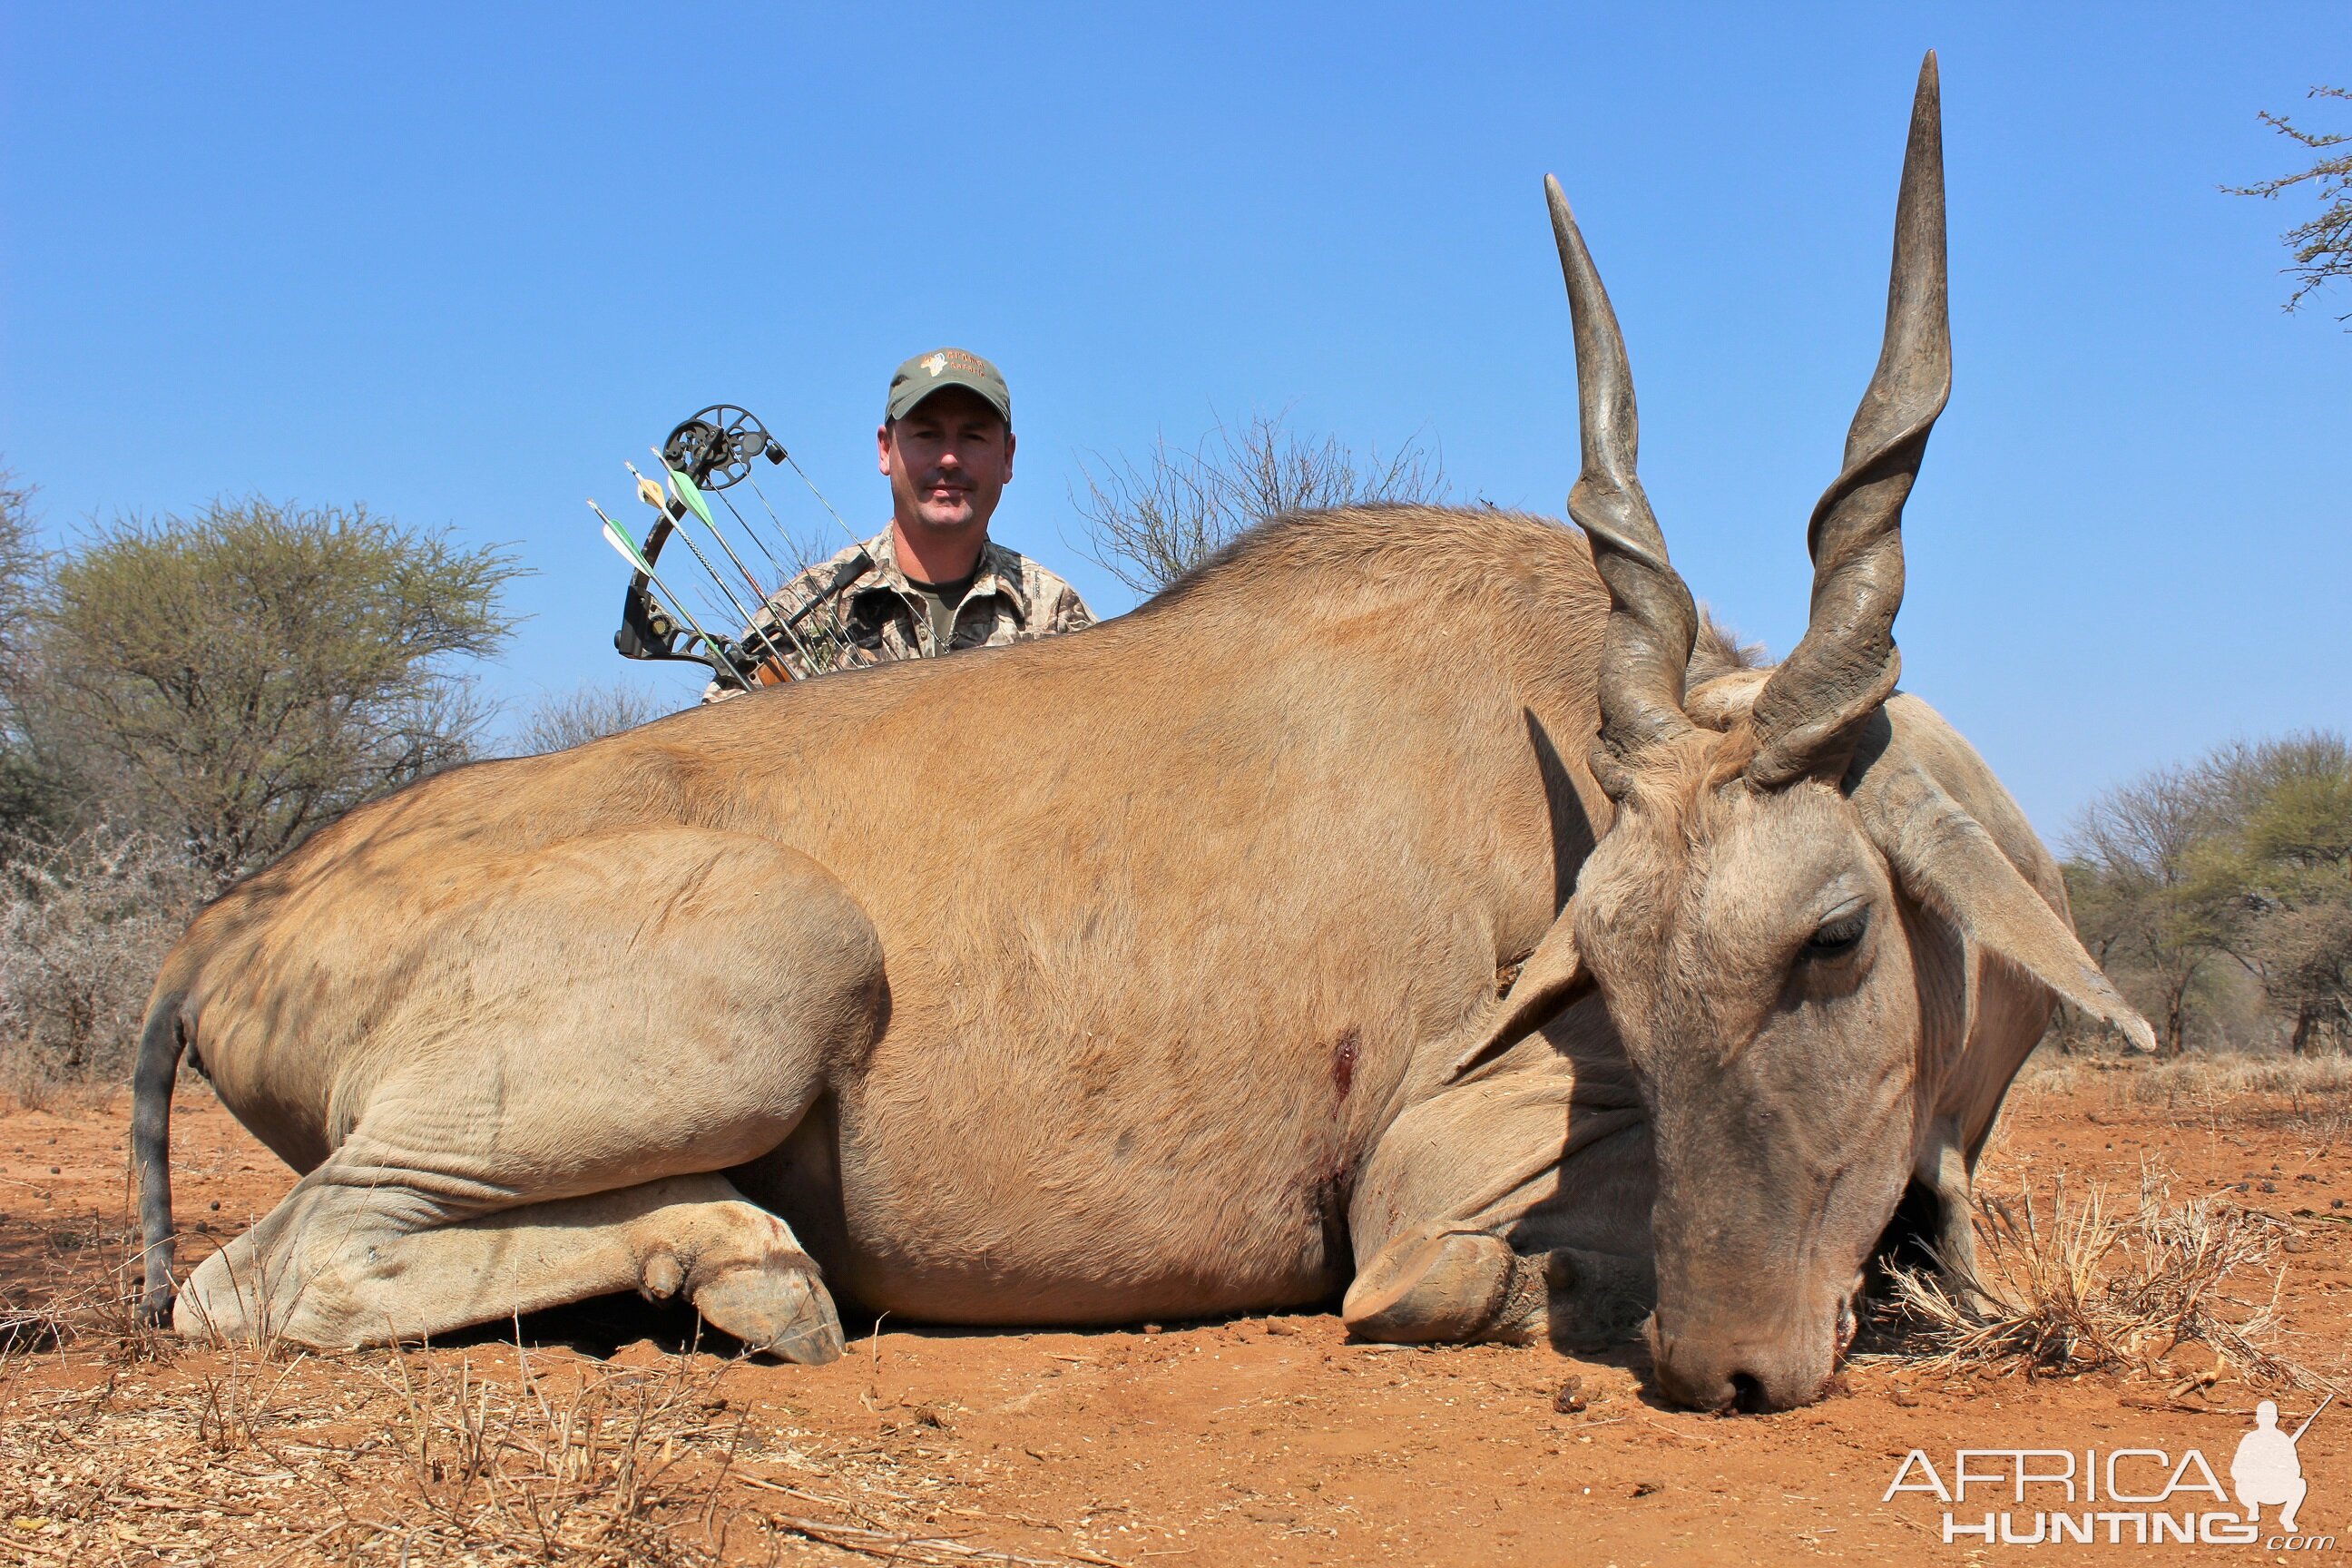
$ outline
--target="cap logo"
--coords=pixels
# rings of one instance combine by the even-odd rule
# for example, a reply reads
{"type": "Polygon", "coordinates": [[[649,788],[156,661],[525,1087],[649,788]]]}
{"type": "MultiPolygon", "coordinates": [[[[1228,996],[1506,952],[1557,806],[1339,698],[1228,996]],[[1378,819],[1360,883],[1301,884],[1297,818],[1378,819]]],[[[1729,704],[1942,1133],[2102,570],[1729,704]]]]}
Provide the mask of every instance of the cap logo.
{"type": "Polygon", "coordinates": [[[920,362],[923,366],[934,379],[942,374],[948,364],[947,355],[942,353],[935,353],[920,362]]]}

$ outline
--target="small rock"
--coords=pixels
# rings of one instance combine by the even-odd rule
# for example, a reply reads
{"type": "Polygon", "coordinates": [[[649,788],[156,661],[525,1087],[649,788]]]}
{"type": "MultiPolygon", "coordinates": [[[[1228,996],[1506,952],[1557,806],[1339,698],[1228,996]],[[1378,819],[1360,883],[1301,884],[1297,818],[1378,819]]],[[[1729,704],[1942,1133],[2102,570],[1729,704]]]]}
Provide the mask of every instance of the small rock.
{"type": "Polygon", "coordinates": [[[221,1206],[219,1201],[214,1201],[209,1205],[210,1212],[218,1212],[221,1206]]]}
{"type": "Polygon", "coordinates": [[[1654,1495],[1665,1489],[1665,1483],[1654,1480],[1640,1480],[1633,1485],[1630,1495],[1633,1498],[1641,1498],[1654,1495]]]}
{"type": "Polygon", "coordinates": [[[49,1173],[53,1175],[58,1175],[61,1174],[61,1167],[53,1165],[49,1169],[49,1173]]]}
{"type": "Polygon", "coordinates": [[[1553,1397],[1552,1406],[1557,1413],[1570,1414],[1581,1412],[1588,1407],[1589,1401],[1582,1389],[1580,1377],[1571,1376],[1565,1380],[1553,1397]]]}
{"type": "Polygon", "coordinates": [[[2259,1190],[2265,1194],[2275,1194],[2278,1190],[2275,1182],[2267,1180],[2259,1183],[2259,1190]]]}
{"type": "Polygon", "coordinates": [[[2330,1200],[2332,1209],[2342,1209],[2345,1205],[2345,1200],[2339,1197],[2330,1200]]]}
{"type": "Polygon", "coordinates": [[[1141,1331],[1145,1335],[1151,1336],[1160,1335],[1164,1331],[1162,1326],[1157,1323],[1145,1323],[1141,1331]]]}
{"type": "Polygon", "coordinates": [[[1288,1319],[1271,1319],[1265,1324],[1266,1332],[1273,1335],[1288,1336],[1296,1335],[1299,1331],[1288,1319]]]}

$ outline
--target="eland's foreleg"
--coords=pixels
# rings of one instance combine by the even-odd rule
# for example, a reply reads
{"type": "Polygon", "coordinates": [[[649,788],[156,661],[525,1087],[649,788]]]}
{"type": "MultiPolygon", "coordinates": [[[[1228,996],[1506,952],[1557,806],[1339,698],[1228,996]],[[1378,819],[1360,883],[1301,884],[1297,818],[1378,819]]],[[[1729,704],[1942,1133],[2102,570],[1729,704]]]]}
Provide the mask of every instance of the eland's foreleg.
{"type": "Polygon", "coordinates": [[[1547,1340],[1562,1348],[1613,1343],[1630,1337],[1654,1303],[1655,1286],[1649,1218],[1654,1183],[1649,1135],[1629,1082],[1601,1050],[1580,1062],[1538,1036],[1462,1084],[1447,1088],[1406,1111],[1383,1136],[1358,1184],[1350,1207],[1350,1229],[1360,1267],[1341,1307],[1349,1330],[1360,1338],[1406,1342],[1547,1340]]]}

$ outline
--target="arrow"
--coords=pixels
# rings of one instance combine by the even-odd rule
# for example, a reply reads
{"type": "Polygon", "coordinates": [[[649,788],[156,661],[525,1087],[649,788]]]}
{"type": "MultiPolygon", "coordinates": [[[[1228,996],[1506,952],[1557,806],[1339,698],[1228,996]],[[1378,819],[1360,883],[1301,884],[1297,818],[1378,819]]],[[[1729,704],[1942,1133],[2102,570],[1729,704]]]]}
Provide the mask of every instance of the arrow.
{"type": "Polygon", "coordinates": [[[667,516],[668,511],[667,504],[663,496],[660,487],[635,469],[634,465],[624,462],[635,481],[637,494],[641,501],[667,516]]]}
{"type": "Polygon", "coordinates": [[[634,542],[619,525],[607,516],[592,498],[587,502],[602,521],[604,536],[634,569],[652,580],[658,581],[654,570],[634,542]]]}
{"type": "MultiPolygon", "coordinates": [[[[745,642],[756,637],[768,649],[761,661],[773,663],[790,679],[790,668],[771,633],[757,624],[755,612],[747,610],[732,592],[725,579],[683,526],[684,510],[673,512],[659,486],[635,469],[633,464],[624,463],[637,481],[639,498],[667,520],[678,523],[674,535],[684,542],[744,626],[745,642]]],[[[752,590],[755,602],[764,606],[765,595],[747,571],[744,574],[752,590]]],[[[804,660],[809,658],[808,651],[787,633],[804,660]]],[[[727,542],[713,530],[723,549],[727,542]]]]}
{"type": "MultiPolygon", "coordinates": [[[[699,489],[690,478],[669,467],[658,449],[654,450],[671,483],[672,494],[698,518],[749,587],[755,604],[767,608],[770,595],[754,574],[741,559],[724,532],[717,525],[699,489]]],[[[779,617],[772,617],[803,658],[804,668],[816,668],[815,658],[791,626],[779,617]]],[[[665,510],[677,517],[683,532],[684,513],[674,507],[665,510]]],[[[700,553],[689,537],[688,547],[700,553]]],[[[781,574],[772,555],[769,563],[781,574]]],[[[740,522],[740,512],[733,513],[740,522]]]]}
{"type": "MultiPolygon", "coordinates": [[[[671,491],[698,516],[741,575],[756,600],[764,605],[770,593],[733,550],[731,543],[718,527],[698,488],[687,476],[668,468],[666,459],[661,459],[671,484],[671,491]]],[[[655,454],[660,460],[660,452],[655,454]]]]}
{"type": "Polygon", "coordinates": [[[604,537],[609,544],[671,601],[671,606],[737,682],[749,690],[752,685],[720,650],[721,646],[712,638],[685,607],[685,600],[663,582],[625,530],[606,515],[592,498],[586,502],[602,521],[604,537]]]}
{"type": "Polygon", "coordinates": [[[672,493],[689,506],[706,525],[715,529],[715,523],[709,509],[698,487],[687,476],[668,467],[658,448],[653,448],[654,454],[662,464],[670,482],[672,493]]]}

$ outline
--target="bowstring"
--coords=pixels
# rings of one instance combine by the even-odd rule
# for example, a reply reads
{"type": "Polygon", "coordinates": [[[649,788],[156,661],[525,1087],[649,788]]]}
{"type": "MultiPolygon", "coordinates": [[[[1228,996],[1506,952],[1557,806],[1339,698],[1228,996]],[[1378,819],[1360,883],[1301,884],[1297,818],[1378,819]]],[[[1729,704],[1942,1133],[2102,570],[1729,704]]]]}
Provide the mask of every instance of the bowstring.
{"type": "MultiPolygon", "coordinates": [[[[717,495],[748,539],[752,542],[777,577],[777,589],[764,595],[761,612],[769,614],[776,627],[791,640],[811,675],[820,673],[830,665],[822,663],[788,622],[777,603],[777,597],[810,566],[804,562],[788,569],[766,546],[761,536],[721,488],[705,492],[717,495]]],[[[827,605],[833,624],[818,627],[820,635],[841,641],[843,631],[835,606],[827,605]]],[[[761,500],[780,540],[790,551],[791,544],[780,520],[762,496],[761,500]]]]}

